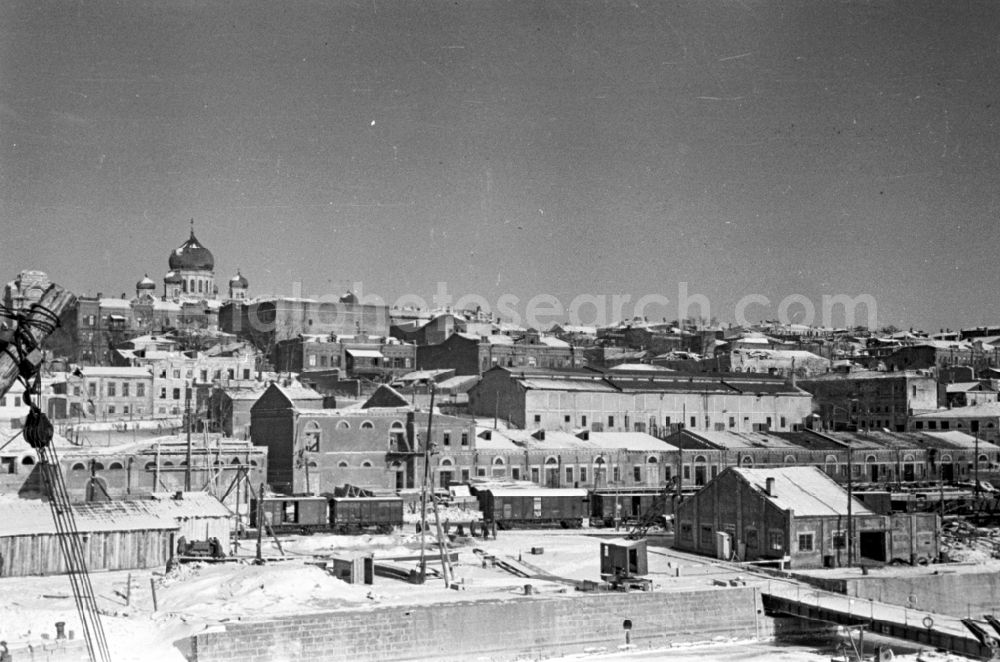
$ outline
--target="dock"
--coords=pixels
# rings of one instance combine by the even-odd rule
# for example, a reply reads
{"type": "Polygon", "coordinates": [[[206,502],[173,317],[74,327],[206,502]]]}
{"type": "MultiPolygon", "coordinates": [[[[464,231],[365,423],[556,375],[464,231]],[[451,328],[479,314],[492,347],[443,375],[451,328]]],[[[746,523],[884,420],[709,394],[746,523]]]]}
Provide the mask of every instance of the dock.
{"type": "Polygon", "coordinates": [[[981,636],[991,626],[984,620],[978,637],[965,622],[979,623],[968,619],[874,601],[822,590],[805,584],[772,581],[761,585],[762,600],[766,611],[770,614],[791,616],[846,626],[864,626],[867,631],[948,651],[956,654],[988,659],[996,659],[996,639],[981,636]]]}

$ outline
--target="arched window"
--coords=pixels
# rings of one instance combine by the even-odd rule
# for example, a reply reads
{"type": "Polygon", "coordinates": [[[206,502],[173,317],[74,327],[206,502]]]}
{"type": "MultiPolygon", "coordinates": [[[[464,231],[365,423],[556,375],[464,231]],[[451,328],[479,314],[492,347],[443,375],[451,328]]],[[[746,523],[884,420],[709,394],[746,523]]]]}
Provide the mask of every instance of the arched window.
{"type": "Polygon", "coordinates": [[[251,460],[250,462],[250,466],[255,467],[259,466],[256,460],[251,460]]]}
{"type": "Polygon", "coordinates": [[[96,470],[104,470],[104,464],[100,462],[94,461],[92,465],[93,469],[96,470]]]}
{"type": "Polygon", "coordinates": [[[440,466],[443,466],[448,467],[453,466],[453,463],[452,459],[445,457],[447,458],[442,458],[440,461],[440,466]]]}
{"type": "Polygon", "coordinates": [[[746,455],[741,458],[739,466],[744,467],[753,467],[754,463],[752,456],[746,455]]]}
{"type": "Polygon", "coordinates": [[[239,458],[234,458],[231,462],[232,465],[238,465],[242,464],[241,459],[239,458]]]}
{"type": "Polygon", "coordinates": [[[342,420],[337,423],[337,429],[350,429],[350,425],[348,421],[342,420]]]}
{"type": "Polygon", "coordinates": [[[72,467],[72,471],[85,471],[86,469],[85,465],[83,463],[77,462],[78,463],[74,463],[72,467]]]}
{"type": "Polygon", "coordinates": [[[989,459],[987,455],[985,454],[980,454],[978,457],[978,462],[981,464],[985,463],[987,464],[989,463],[989,459]]]}
{"type": "Polygon", "coordinates": [[[658,462],[658,458],[654,455],[650,455],[649,457],[648,455],[646,462],[649,464],[657,464],[658,462]]]}
{"type": "Polygon", "coordinates": [[[794,464],[796,463],[796,459],[794,455],[789,455],[784,456],[784,463],[787,464],[794,464]]]}
{"type": "Polygon", "coordinates": [[[337,463],[338,468],[346,468],[348,467],[348,463],[342,460],[337,463]]]}
{"type": "Polygon", "coordinates": [[[116,462],[112,462],[109,466],[109,470],[121,470],[124,468],[122,464],[122,463],[115,461],[116,462]]]}
{"type": "Polygon", "coordinates": [[[156,466],[155,462],[150,462],[146,463],[145,468],[148,471],[154,471],[156,466]]]}
{"type": "Polygon", "coordinates": [[[35,458],[29,455],[27,455],[21,459],[21,465],[26,466],[31,466],[35,464],[35,458]]]}
{"type": "Polygon", "coordinates": [[[403,430],[404,428],[404,424],[400,421],[396,420],[391,423],[390,428],[390,429],[395,430],[403,430]]]}
{"type": "Polygon", "coordinates": [[[558,458],[553,456],[548,456],[545,461],[545,465],[551,466],[554,465],[558,465],[558,458]]]}
{"type": "Polygon", "coordinates": [[[824,470],[827,474],[832,475],[836,472],[836,469],[838,465],[838,461],[835,455],[826,455],[824,461],[824,470]]]}
{"type": "Polygon", "coordinates": [[[606,463],[604,458],[601,456],[597,456],[594,461],[594,464],[599,467],[603,467],[606,463]]]}
{"type": "Polygon", "coordinates": [[[495,465],[502,466],[506,463],[503,457],[498,456],[493,459],[493,464],[495,465]]]}
{"type": "Polygon", "coordinates": [[[361,429],[368,430],[375,428],[373,424],[370,420],[366,420],[361,423],[361,429]]]}
{"type": "Polygon", "coordinates": [[[370,468],[373,466],[371,462],[367,460],[366,460],[362,462],[361,466],[364,468],[370,468]]]}
{"type": "Polygon", "coordinates": [[[694,463],[697,464],[703,464],[707,463],[707,460],[705,456],[699,455],[694,458],[694,463]]]}
{"type": "Polygon", "coordinates": [[[316,468],[318,467],[317,463],[313,460],[310,460],[307,464],[308,467],[311,468],[316,468]]]}

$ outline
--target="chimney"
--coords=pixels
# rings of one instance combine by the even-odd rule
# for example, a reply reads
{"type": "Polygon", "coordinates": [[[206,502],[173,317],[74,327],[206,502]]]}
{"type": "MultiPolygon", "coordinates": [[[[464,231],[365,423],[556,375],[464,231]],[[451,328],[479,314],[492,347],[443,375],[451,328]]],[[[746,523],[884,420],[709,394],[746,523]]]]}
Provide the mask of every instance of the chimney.
{"type": "Polygon", "coordinates": [[[772,497],[776,496],[774,488],[775,479],[772,477],[767,477],[766,480],[766,486],[765,491],[768,496],[772,497]]]}

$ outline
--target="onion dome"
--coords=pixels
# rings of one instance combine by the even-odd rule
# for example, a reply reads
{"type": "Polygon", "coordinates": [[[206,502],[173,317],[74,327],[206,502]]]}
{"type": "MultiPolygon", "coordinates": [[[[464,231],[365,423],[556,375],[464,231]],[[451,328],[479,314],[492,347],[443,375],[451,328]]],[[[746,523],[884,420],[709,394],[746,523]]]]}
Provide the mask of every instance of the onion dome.
{"type": "Polygon", "coordinates": [[[174,271],[169,271],[164,278],[164,284],[178,284],[182,283],[182,279],[179,274],[174,271]]]}
{"type": "Polygon", "coordinates": [[[189,239],[183,244],[172,252],[169,258],[169,266],[172,271],[181,270],[189,270],[210,271],[214,270],[214,258],[211,252],[197,241],[192,228],[189,239]]]}
{"type": "Polygon", "coordinates": [[[154,281],[148,277],[148,274],[145,274],[143,279],[137,282],[136,287],[136,291],[149,290],[156,290],[156,285],[154,281]]]}
{"type": "Polygon", "coordinates": [[[358,300],[357,296],[351,292],[347,292],[341,296],[339,300],[340,303],[351,304],[357,304],[358,300]]]}
{"type": "Polygon", "coordinates": [[[231,287],[248,288],[249,283],[246,278],[242,276],[240,272],[238,271],[236,276],[235,276],[230,279],[230,283],[231,287]]]}

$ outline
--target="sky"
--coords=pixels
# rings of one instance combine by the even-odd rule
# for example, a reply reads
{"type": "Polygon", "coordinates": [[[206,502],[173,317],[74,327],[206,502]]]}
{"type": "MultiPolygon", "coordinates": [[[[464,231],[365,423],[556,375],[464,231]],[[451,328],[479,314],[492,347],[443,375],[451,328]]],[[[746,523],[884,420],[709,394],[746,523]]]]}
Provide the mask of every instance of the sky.
{"type": "Polygon", "coordinates": [[[350,288],[391,304],[422,299],[432,306],[442,283],[453,299],[521,313],[538,294],[586,323],[639,313],[654,319],[690,316],[844,324],[844,315],[823,315],[822,297],[871,297],[876,314],[857,307],[857,322],[930,330],[999,323],[997,267],[1000,158],[1000,3],[993,1],[592,1],[588,0],[359,2],[83,1],[11,0],[0,4],[0,257],[5,282],[24,269],[40,269],[75,293],[131,294],[145,273],[161,284],[169,253],[187,238],[192,217],[197,238],[214,253],[218,284],[241,270],[253,294],[337,295],[350,288]],[[710,306],[679,309],[684,291],[710,306]]]}

